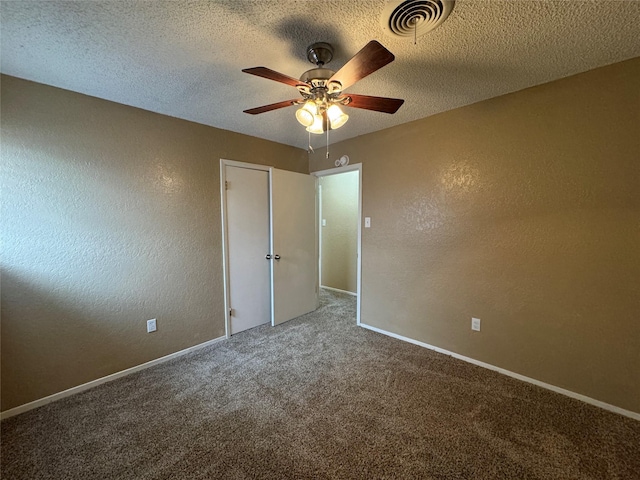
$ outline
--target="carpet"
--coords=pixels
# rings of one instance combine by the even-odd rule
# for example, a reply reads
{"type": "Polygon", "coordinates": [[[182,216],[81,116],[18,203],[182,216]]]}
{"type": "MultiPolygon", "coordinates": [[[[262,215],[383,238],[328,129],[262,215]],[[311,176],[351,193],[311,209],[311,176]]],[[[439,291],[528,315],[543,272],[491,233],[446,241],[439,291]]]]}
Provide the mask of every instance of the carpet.
{"type": "Polygon", "coordinates": [[[355,326],[355,297],[322,290],[320,309],[274,328],[264,325],[241,333],[212,346],[3,421],[1,425],[1,475],[3,480],[22,479],[395,479],[640,479],[640,422],[443,355],[355,326]]]}

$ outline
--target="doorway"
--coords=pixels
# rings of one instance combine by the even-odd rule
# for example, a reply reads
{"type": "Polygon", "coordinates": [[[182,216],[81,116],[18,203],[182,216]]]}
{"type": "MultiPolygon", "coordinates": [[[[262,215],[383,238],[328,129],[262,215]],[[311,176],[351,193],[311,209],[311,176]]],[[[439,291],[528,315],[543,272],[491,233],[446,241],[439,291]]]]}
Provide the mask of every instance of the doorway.
{"type": "Polygon", "coordinates": [[[357,324],[360,325],[361,288],[361,216],[362,212],[361,189],[361,163],[312,173],[318,178],[319,230],[319,283],[321,287],[353,295],[357,297],[357,324]]]}

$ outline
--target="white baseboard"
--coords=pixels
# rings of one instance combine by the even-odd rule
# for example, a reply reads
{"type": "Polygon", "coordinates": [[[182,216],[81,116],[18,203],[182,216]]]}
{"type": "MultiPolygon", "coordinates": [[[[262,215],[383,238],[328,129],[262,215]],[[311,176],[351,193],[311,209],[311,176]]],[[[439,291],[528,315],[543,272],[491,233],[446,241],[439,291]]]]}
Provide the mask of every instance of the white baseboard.
{"type": "Polygon", "coordinates": [[[564,395],[621,415],[640,421],[640,413],[638,413],[615,406],[553,385],[538,380],[480,361],[419,341],[393,333],[362,323],[360,323],[360,326],[375,332],[426,348],[487,369],[495,371],[508,376],[564,395]]]}
{"type": "Polygon", "coordinates": [[[0,420],[2,420],[48,404],[55,401],[81,392],[128,375],[168,361],[211,345],[227,338],[225,337],[219,337],[214,339],[144,363],[94,380],[42,398],[19,406],[2,412],[0,412],[0,420]]]}
{"type": "Polygon", "coordinates": [[[321,285],[320,288],[329,290],[341,293],[346,294],[353,296],[357,296],[357,293],[339,289],[331,287],[329,287],[321,285]]]}

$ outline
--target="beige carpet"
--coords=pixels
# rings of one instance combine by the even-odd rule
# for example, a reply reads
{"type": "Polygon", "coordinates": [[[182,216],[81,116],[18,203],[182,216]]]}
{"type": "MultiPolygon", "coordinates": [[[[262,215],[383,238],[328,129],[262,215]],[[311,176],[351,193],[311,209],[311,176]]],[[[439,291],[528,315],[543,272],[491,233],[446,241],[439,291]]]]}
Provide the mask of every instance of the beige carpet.
{"type": "Polygon", "coordinates": [[[422,348],[356,327],[354,298],[324,291],[320,310],[278,327],[261,326],[185,357],[121,379],[2,422],[1,479],[22,479],[351,479],[629,479],[640,479],[640,423],[422,348]]]}

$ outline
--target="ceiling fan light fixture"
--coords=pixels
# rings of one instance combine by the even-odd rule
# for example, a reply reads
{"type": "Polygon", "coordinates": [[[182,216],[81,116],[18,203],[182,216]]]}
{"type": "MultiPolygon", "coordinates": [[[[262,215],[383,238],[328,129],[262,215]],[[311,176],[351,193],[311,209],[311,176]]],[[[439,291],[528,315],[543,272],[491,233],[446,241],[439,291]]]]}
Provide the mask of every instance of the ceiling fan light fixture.
{"type": "Polygon", "coordinates": [[[338,129],[346,123],[349,118],[349,116],[342,111],[337,104],[332,104],[327,110],[327,115],[330,121],[331,129],[338,129]]]}
{"type": "Polygon", "coordinates": [[[313,101],[307,101],[301,108],[296,111],[296,118],[300,124],[306,127],[310,127],[314,124],[315,117],[317,114],[317,107],[313,101]]]}
{"type": "Polygon", "coordinates": [[[329,141],[329,130],[338,129],[348,121],[349,117],[339,106],[347,106],[368,110],[387,113],[395,113],[405,100],[352,94],[346,96],[342,95],[343,90],[395,60],[394,55],[376,40],[371,40],[336,72],[323,66],[332,59],[333,51],[331,45],[321,42],[313,44],[308,50],[308,59],[317,66],[303,73],[299,80],[264,67],[243,68],[243,72],[295,87],[303,98],[284,101],[246,110],[243,112],[254,115],[267,112],[294,105],[299,106],[295,114],[297,121],[304,126],[309,134],[322,134],[327,132],[327,156],[329,141]]]}

